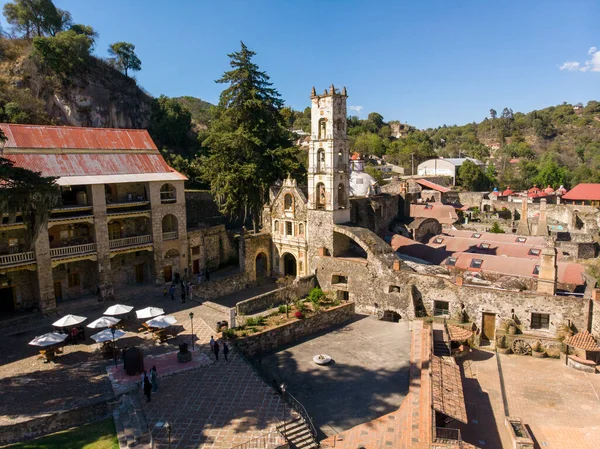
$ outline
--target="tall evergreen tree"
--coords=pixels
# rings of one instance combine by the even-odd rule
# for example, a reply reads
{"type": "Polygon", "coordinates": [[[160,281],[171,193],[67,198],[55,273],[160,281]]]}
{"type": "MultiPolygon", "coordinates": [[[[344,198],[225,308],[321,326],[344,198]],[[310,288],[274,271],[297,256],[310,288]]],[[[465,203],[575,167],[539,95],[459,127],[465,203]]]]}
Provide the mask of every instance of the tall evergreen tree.
{"type": "Polygon", "coordinates": [[[212,125],[204,144],[209,150],[209,155],[203,158],[201,165],[203,179],[208,183],[223,213],[233,217],[240,213],[244,213],[244,221],[251,214],[255,231],[258,226],[261,208],[268,196],[268,189],[276,181],[299,171],[298,150],[292,146],[290,134],[287,130],[285,120],[281,112],[283,103],[277,90],[272,87],[269,76],[251,61],[256,53],[248,49],[242,41],[240,51],[229,54],[231,70],[224,73],[217,83],[229,84],[222,92],[212,125]]]}

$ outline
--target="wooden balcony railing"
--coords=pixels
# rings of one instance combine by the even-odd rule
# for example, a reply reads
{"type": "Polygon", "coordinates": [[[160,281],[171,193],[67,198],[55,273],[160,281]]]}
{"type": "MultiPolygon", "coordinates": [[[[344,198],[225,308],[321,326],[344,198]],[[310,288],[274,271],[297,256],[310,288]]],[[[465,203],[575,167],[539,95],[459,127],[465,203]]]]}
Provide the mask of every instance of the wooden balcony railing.
{"type": "Polygon", "coordinates": [[[115,248],[119,248],[135,246],[146,244],[151,242],[151,235],[144,235],[140,236],[137,236],[117,239],[109,240],[109,246],[111,249],[115,248]]]}
{"type": "Polygon", "coordinates": [[[18,253],[6,255],[0,255],[0,266],[4,267],[25,264],[35,262],[35,256],[34,252],[26,252],[22,253],[18,253]]]}
{"type": "Polygon", "coordinates": [[[52,258],[65,257],[82,254],[91,253],[96,251],[96,243],[91,243],[89,244],[84,244],[80,245],[68,246],[58,248],[54,248],[50,249],[50,254],[52,258]]]}

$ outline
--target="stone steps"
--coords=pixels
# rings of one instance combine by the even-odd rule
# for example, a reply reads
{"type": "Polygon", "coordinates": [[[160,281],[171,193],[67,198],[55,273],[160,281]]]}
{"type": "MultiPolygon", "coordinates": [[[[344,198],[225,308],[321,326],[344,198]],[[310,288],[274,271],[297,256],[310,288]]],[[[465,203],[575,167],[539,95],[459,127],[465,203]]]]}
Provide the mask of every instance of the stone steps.
{"type": "Polygon", "coordinates": [[[291,449],[315,449],[318,447],[314,440],[309,428],[301,417],[298,417],[286,423],[284,427],[283,424],[278,426],[278,429],[284,436],[289,443],[291,449]]]}
{"type": "Polygon", "coordinates": [[[135,391],[130,393],[122,395],[113,411],[113,418],[115,423],[119,445],[120,449],[125,449],[135,447],[142,449],[151,448],[151,435],[138,393],[135,391]]]}

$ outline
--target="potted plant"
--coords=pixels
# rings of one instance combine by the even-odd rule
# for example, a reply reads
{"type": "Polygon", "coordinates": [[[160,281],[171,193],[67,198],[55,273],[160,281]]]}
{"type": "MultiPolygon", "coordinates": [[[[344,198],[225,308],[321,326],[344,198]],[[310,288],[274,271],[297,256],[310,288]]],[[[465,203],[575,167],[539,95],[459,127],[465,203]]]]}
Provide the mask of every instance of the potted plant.
{"type": "Polygon", "coordinates": [[[542,358],[546,356],[545,349],[539,340],[535,342],[531,345],[532,351],[532,356],[536,358],[542,358]]]}
{"type": "Polygon", "coordinates": [[[508,354],[512,351],[511,350],[508,346],[506,337],[505,335],[501,335],[497,337],[496,342],[496,349],[498,353],[503,354],[508,354]]]}

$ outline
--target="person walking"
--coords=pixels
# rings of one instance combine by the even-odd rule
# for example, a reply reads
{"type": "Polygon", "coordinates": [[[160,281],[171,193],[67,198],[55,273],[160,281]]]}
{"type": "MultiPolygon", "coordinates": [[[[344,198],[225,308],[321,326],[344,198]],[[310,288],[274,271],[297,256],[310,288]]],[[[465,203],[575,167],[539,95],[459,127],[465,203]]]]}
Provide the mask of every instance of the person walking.
{"type": "Polygon", "coordinates": [[[181,302],[184,303],[186,302],[186,290],[184,286],[182,284],[181,291],[181,302]]]}
{"type": "Polygon", "coordinates": [[[208,267],[205,271],[205,278],[206,282],[209,282],[210,277],[210,273],[208,267]]]}
{"type": "Polygon", "coordinates": [[[218,361],[218,357],[220,349],[219,345],[217,341],[215,341],[214,344],[213,349],[215,356],[217,363],[218,361]]]}
{"type": "Polygon", "coordinates": [[[226,342],[223,342],[223,354],[226,362],[228,360],[229,347],[226,342]]]}
{"type": "Polygon", "coordinates": [[[152,392],[157,394],[158,390],[158,378],[156,366],[153,366],[150,371],[150,378],[152,385],[152,392]]]}
{"type": "Polygon", "coordinates": [[[169,291],[171,298],[172,301],[176,300],[175,299],[175,293],[176,291],[174,283],[172,283],[170,287],[169,291]]]}
{"type": "Polygon", "coordinates": [[[145,397],[146,395],[147,401],[145,402],[151,402],[152,385],[146,373],[144,375],[143,388],[145,397]]]}
{"type": "Polygon", "coordinates": [[[210,345],[211,351],[214,351],[214,347],[215,341],[212,335],[210,338],[210,345]]]}

